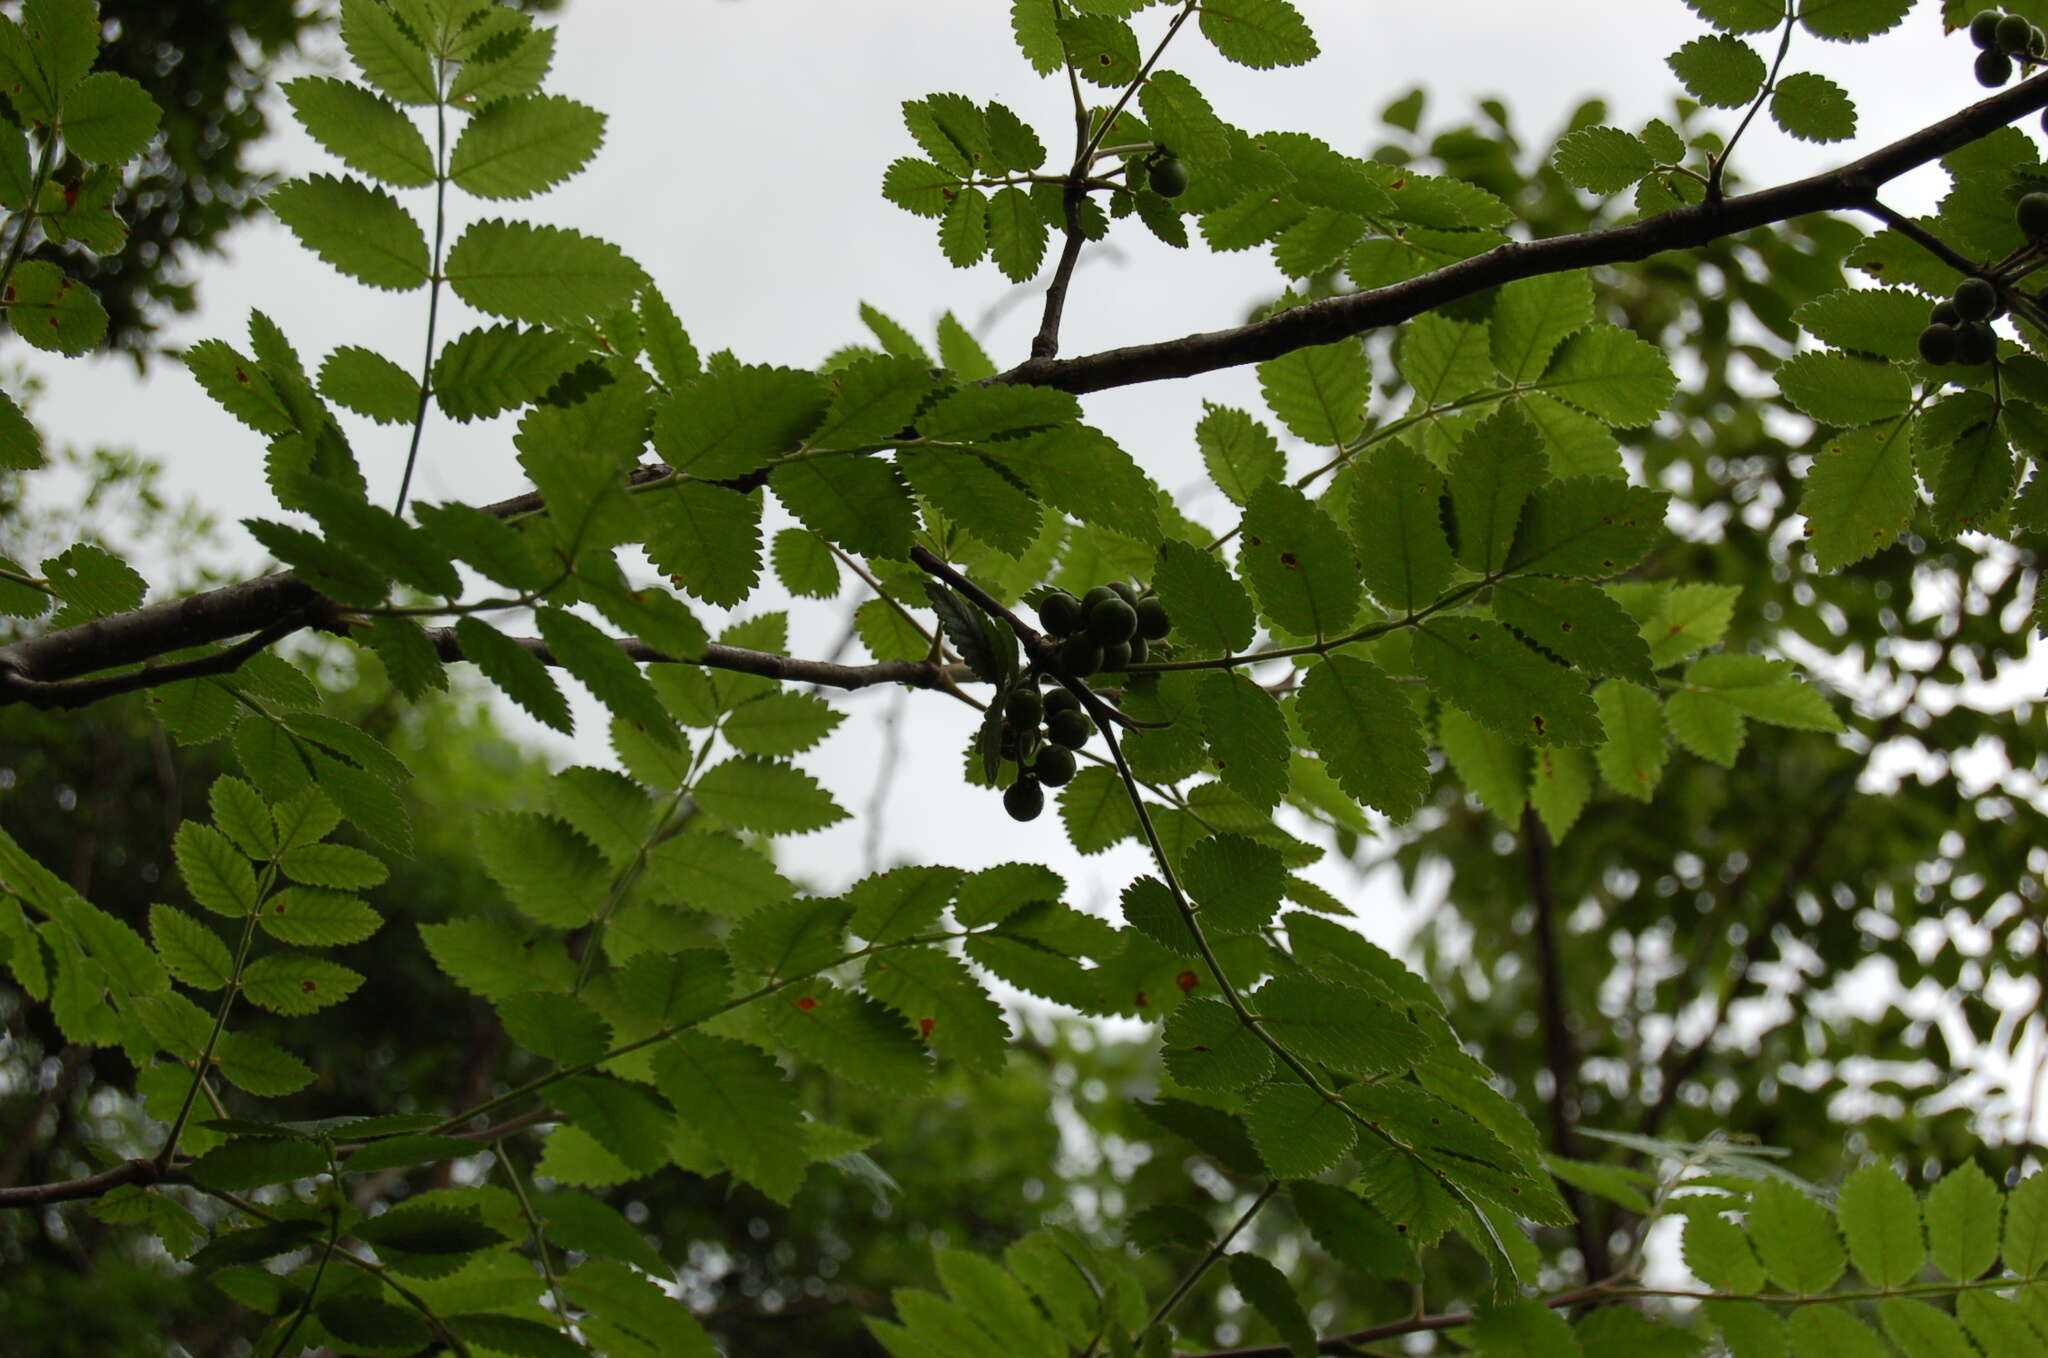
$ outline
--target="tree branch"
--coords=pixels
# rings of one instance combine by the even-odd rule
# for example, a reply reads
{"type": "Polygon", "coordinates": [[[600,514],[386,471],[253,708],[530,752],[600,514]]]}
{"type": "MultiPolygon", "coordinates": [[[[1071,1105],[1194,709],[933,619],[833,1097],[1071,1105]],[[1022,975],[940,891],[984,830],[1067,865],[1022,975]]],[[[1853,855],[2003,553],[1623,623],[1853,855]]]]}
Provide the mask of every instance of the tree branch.
{"type": "Polygon", "coordinates": [[[1527,242],[1514,242],[1395,285],[1309,303],[1248,325],[1068,359],[1032,359],[993,380],[1006,383],[1045,385],[1076,394],[1192,375],[1252,363],[1402,322],[1473,294],[1517,279],[1601,265],[1638,261],[1666,251],[1698,247],[1720,238],[1808,214],[1830,211],[1873,211],[1879,187],[2048,104],[2048,73],[2013,86],[1839,168],[1771,189],[1680,208],[1630,224],[1527,242]]]}

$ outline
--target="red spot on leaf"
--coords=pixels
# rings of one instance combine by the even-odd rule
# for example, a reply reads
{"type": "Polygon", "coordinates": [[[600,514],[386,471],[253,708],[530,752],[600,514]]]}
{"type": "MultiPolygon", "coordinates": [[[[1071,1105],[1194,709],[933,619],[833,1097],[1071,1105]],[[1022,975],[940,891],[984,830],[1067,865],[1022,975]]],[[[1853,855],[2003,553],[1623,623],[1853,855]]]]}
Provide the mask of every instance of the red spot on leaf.
{"type": "Polygon", "coordinates": [[[1176,978],[1176,983],[1178,987],[1184,994],[1190,992],[1199,985],[1199,976],[1192,970],[1183,970],[1176,978]]]}
{"type": "Polygon", "coordinates": [[[244,369],[237,367],[235,371],[235,378],[238,383],[248,384],[251,380],[248,374],[244,369]]]}
{"type": "Polygon", "coordinates": [[[816,1008],[817,1002],[815,998],[807,995],[795,1000],[795,1007],[804,1012],[810,1012],[816,1008]]]}
{"type": "Polygon", "coordinates": [[[1285,567],[1290,569],[1294,569],[1298,567],[1298,559],[1293,553],[1282,553],[1280,557],[1281,564],[1285,567]]]}
{"type": "Polygon", "coordinates": [[[301,989],[302,993],[310,994],[315,992],[317,988],[316,983],[311,980],[307,980],[301,982],[301,989]]]}
{"type": "Polygon", "coordinates": [[[920,1037],[928,1040],[933,1029],[935,1021],[932,1017],[924,1017],[919,1020],[920,1037]]]}
{"type": "Polygon", "coordinates": [[[1149,1006],[1149,1001],[1145,991],[1140,990],[1135,993],[1135,1007],[1144,1008],[1149,1006]]]}

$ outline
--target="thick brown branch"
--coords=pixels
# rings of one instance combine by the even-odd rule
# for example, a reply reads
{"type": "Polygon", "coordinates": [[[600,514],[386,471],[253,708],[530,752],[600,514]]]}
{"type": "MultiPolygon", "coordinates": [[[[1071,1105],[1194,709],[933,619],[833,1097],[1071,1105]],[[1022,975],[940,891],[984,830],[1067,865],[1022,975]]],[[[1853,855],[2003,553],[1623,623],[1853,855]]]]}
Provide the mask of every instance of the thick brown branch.
{"type": "Polygon", "coordinates": [[[176,1170],[166,1172],[150,1159],[131,1159],[97,1174],[73,1180],[0,1188],[0,1209],[35,1207],[58,1202],[101,1197],[119,1187],[131,1184],[147,1185],[176,1178],[176,1170]]]}
{"type": "Polygon", "coordinates": [[[1825,211],[1873,211],[1879,187],[2048,104],[2048,73],[2016,85],[1839,168],[1760,192],[1677,209],[1626,225],[1507,245],[1395,285],[1310,303],[1248,325],[1068,359],[1031,359],[995,379],[1007,383],[1045,385],[1078,394],[1236,367],[1403,322],[1478,292],[1518,279],[1588,267],[1636,261],[1801,216],[1825,211]]]}
{"type": "MultiPolygon", "coordinates": [[[[782,680],[850,690],[885,684],[899,684],[920,688],[937,688],[942,678],[956,683],[973,679],[965,667],[945,667],[929,661],[884,661],[866,665],[845,665],[715,644],[708,645],[700,656],[683,660],[660,651],[635,637],[616,638],[618,645],[631,659],[643,663],[690,663],[782,680]]],[[[465,658],[453,629],[425,629],[443,660],[458,661],[465,658]]],[[[546,664],[554,667],[561,664],[543,640],[528,637],[511,639],[546,664]]]]}

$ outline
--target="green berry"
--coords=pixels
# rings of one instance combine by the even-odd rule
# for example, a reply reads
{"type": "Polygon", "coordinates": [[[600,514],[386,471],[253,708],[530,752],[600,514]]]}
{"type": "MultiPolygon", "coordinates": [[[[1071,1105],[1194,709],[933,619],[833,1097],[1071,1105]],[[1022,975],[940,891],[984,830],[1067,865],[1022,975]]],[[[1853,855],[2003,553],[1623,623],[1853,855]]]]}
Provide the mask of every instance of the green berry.
{"type": "Polygon", "coordinates": [[[1021,822],[1027,822],[1035,819],[1044,811],[1045,795],[1038,779],[1025,774],[1005,791],[1003,800],[1007,812],[1014,819],[1021,822]]]}
{"type": "Polygon", "coordinates": [[[1012,689],[1005,698],[1005,716],[1010,723],[1022,727],[1036,727],[1042,721],[1044,709],[1043,699],[1035,687],[1024,686],[1012,689]]]}
{"type": "Polygon", "coordinates": [[[1960,317],[1966,321],[1983,321],[1991,318],[1998,305],[1998,293],[1996,287],[1987,279],[1972,276],[1961,281],[1953,294],[1953,303],[1960,317]]]}
{"type": "Polygon", "coordinates": [[[2014,68],[2011,58],[2003,52],[1995,49],[1980,52],[1975,62],[1975,75],[1981,85],[1991,88],[2003,86],[2011,77],[2014,68]]]}
{"type": "Polygon", "coordinates": [[[1952,302],[1943,301],[1935,304],[1930,312],[1929,323],[1954,327],[1963,319],[1952,302]]]}
{"type": "Polygon", "coordinates": [[[1981,49],[1991,49],[1997,45],[1997,30],[2003,16],[1999,11],[1992,9],[1985,9],[1978,12],[1971,20],[1969,26],[1970,37],[1975,46],[1981,49]]]}
{"type": "Polygon", "coordinates": [[[1138,618],[1135,608],[1119,598],[1113,598],[1090,611],[1087,620],[1087,634],[1092,640],[1105,647],[1128,641],[1138,630],[1138,618]]]}
{"type": "Polygon", "coordinates": [[[1095,729],[1094,723],[1087,713],[1077,709],[1053,714],[1047,718],[1047,738],[1055,745],[1071,750],[1077,750],[1084,746],[1093,734],[1095,729]]]}
{"type": "Polygon", "coordinates": [[[1079,698],[1071,691],[1063,687],[1057,687],[1048,691],[1045,696],[1045,715],[1048,720],[1062,711],[1078,711],[1082,707],[1079,698]]]}
{"type": "Polygon", "coordinates": [[[2027,52],[2030,57],[2038,59],[2048,53],[2048,34],[2039,25],[2031,26],[2030,37],[2027,52]]]}
{"type": "Polygon", "coordinates": [[[1922,359],[1930,365],[1941,366],[1954,362],[1957,348],[1957,331],[1952,325],[1936,323],[1926,327],[1918,336],[1918,351],[1922,359]]]}
{"type": "Polygon", "coordinates": [[[2022,231],[2030,237],[2040,237],[2048,234],[2048,192],[2037,192],[2026,193],[2020,200],[2016,208],[2016,221],[2022,231]]]}
{"type": "Polygon", "coordinates": [[[2006,53],[2016,54],[2026,51],[2031,41],[2032,25],[2023,15],[2007,14],[1998,21],[1994,31],[1996,47],[2006,53]]]}
{"type": "Polygon", "coordinates": [[[1126,582],[1120,581],[1113,581],[1107,586],[1124,601],[1135,607],[1141,596],[1135,587],[1126,582]]]}
{"type": "Polygon", "coordinates": [[[1190,185],[1190,174],[1184,163],[1176,157],[1168,156],[1154,162],[1150,167],[1148,181],[1151,189],[1162,197],[1170,199],[1180,197],[1190,185]]]}
{"type": "Polygon", "coordinates": [[[1002,759],[1014,761],[1019,759],[1021,750],[1020,733],[1016,726],[1006,724],[1001,731],[999,741],[999,753],[1002,759]]]}
{"type": "Polygon", "coordinates": [[[1101,669],[1102,649],[1098,643],[1085,636],[1075,636],[1067,640],[1062,646],[1060,654],[1063,670],[1073,678],[1085,678],[1101,669]]]}
{"type": "Polygon", "coordinates": [[[1129,649],[1128,663],[1134,665],[1143,663],[1147,660],[1149,653],[1149,644],[1142,634],[1130,638],[1129,642],[1125,643],[1129,649]]]}
{"type": "Polygon", "coordinates": [[[1048,595],[1037,604],[1037,613],[1042,625],[1048,633],[1054,636],[1067,636],[1079,631],[1083,621],[1083,611],[1081,603],[1068,593],[1060,591],[1048,595]]]}
{"type": "Polygon", "coordinates": [[[1156,641],[1165,638],[1172,630],[1171,619],[1163,602],[1156,597],[1142,600],[1137,604],[1138,634],[1147,640],[1156,641]]]}
{"type": "Polygon", "coordinates": [[[1061,787],[1071,781],[1078,769],[1074,754],[1066,748],[1056,744],[1047,746],[1039,752],[1031,771],[1038,781],[1046,786],[1061,787]]]}
{"type": "Polygon", "coordinates": [[[1996,357],[1997,345],[1996,333],[1987,323],[1975,322],[1957,328],[1955,362],[1967,366],[1980,366],[1991,362],[1996,357]]]}
{"type": "Polygon", "coordinates": [[[1084,614],[1092,614],[1100,605],[1120,597],[1110,585],[1101,585],[1091,589],[1083,596],[1081,603],[1084,614]]]}
{"type": "Polygon", "coordinates": [[[1120,672],[1126,670],[1132,661],[1132,647],[1130,639],[1104,647],[1102,667],[1105,672],[1120,672]]]}

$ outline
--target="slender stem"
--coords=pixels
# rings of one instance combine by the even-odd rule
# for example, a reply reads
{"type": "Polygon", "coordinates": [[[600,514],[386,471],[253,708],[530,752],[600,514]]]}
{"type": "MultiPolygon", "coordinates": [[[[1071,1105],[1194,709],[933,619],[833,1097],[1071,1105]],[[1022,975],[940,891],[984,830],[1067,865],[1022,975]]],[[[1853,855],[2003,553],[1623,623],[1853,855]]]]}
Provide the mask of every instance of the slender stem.
{"type": "Polygon", "coordinates": [[[1706,187],[1708,201],[1717,203],[1723,196],[1725,168],[1734,149],[1764,104],[1774,92],[1779,72],[1787,56],[1796,20],[1797,6],[1787,4],[1784,24],[1778,50],[1765,80],[1741,121],[1718,155],[1711,157],[1706,187]]]}
{"type": "MultiPolygon", "coordinates": [[[[420,393],[405,464],[394,513],[403,515],[421,446],[424,427],[431,400],[431,377],[435,354],[438,308],[443,282],[443,251],[447,221],[446,194],[449,177],[447,158],[447,107],[444,95],[436,101],[435,224],[425,341],[419,381],[420,393]]],[[[436,85],[438,94],[445,88],[445,59],[436,57],[436,85]]]]}
{"type": "Polygon", "coordinates": [[[492,1147],[505,1171],[518,1202],[521,1213],[529,1228],[538,1262],[554,1305],[557,1322],[565,1337],[575,1341],[567,1305],[560,1289],[559,1279],[551,1260],[541,1220],[534,1207],[509,1151],[502,1140],[491,1143],[492,1147]]]}
{"type": "Polygon", "coordinates": [[[56,135],[45,128],[28,192],[27,206],[20,214],[18,228],[8,247],[4,262],[0,262],[0,299],[7,296],[13,273],[23,257],[39,211],[40,197],[55,164],[56,135]]]}
{"type": "MultiPolygon", "coordinates": [[[[337,1248],[340,1232],[340,1211],[338,1202],[330,1200],[328,1214],[329,1222],[327,1234],[309,1286],[302,1302],[271,1352],[269,1358],[283,1358],[291,1341],[315,1305],[326,1269],[337,1248]]],[[[331,1144],[328,1148],[330,1190],[338,1192],[338,1181],[341,1171],[331,1144]]]]}
{"type": "Polygon", "coordinates": [[[1877,218],[1893,229],[1966,276],[1977,274],[1982,265],[1962,255],[1910,217],[1881,202],[1874,201],[1862,207],[1862,211],[1877,218]]]}
{"type": "Polygon", "coordinates": [[[1233,668],[1310,654],[1322,654],[1418,625],[1433,615],[1457,604],[1506,577],[1506,573],[1496,573],[1459,586],[1423,608],[1398,618],[1371,624],[1338,637],[1237,655],[1135,664],[1129,670],[1133,675],[1171,671],[1233,668]]]}
{"type": "Polygon", "coordinates": [[[1215,1240],[1155,1309],[1144,1325],[1132,1338],[1133,1348],[1138,1347],[1146,1336],[1164,1321],[1214,1264],[1220,1260],[1233,1240],[1277,1193],[1280,1185],[1277,1180],[1268,1182],[1246,1209],[1224,1233],[1215,1240]]]}

